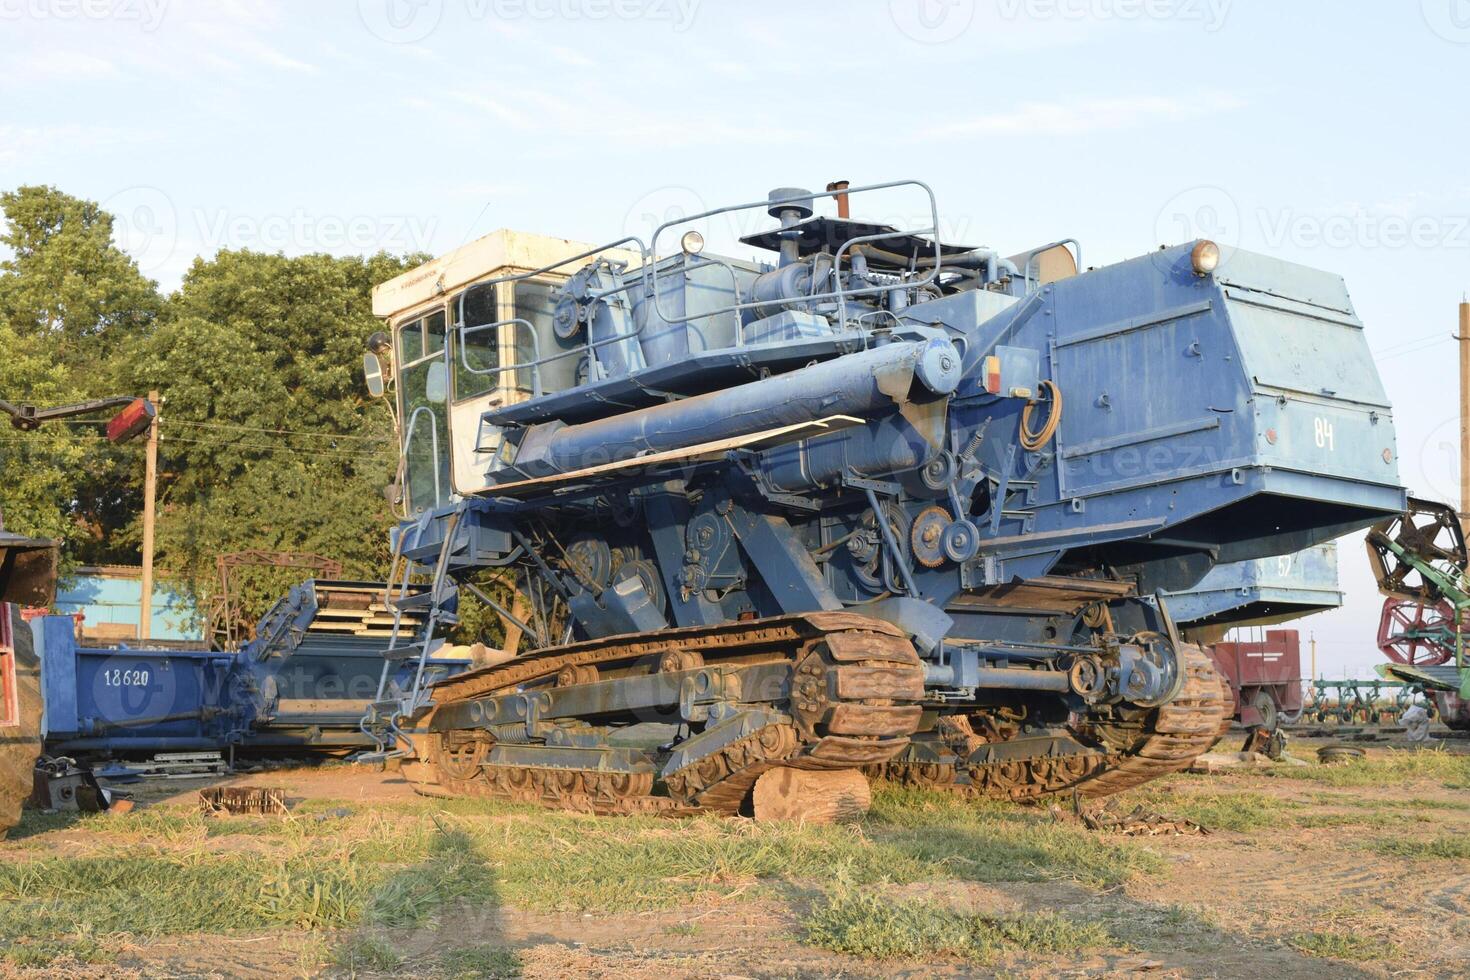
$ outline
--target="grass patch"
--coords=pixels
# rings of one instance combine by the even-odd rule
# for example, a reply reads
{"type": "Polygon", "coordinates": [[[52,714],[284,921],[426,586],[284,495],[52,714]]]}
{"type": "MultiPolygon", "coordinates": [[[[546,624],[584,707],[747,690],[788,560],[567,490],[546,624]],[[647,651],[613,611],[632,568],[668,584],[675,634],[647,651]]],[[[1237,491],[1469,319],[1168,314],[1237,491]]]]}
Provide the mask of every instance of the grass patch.
{"type": "Polygon", "coordinates": [[[521,976],[523,967],[520,957],[513,950],[487,945],[481,945],[448,950],[439,958],[439,965],[445,976],[461,980],[499,980],[521,976]]]}
{"type": "Polygon", "coordinates": [[[1308,956],[1357,961],[1381,959],[1394,955],[1398,950],[1394,944],[1351,933],[1327,932],[1304,932],[1294,934],[1287,940],[1291,946],[1308,956]]]}
{"type": "Polygon", "coordinates": [[[1270,777],[1313,781],[1327,786],[1346,787],[1396,785],[1419,780],[1439,780],[1447,789],[1470,784],[1470,755],[1456,755],[1441,749],[1417,749],[1413,750],[1390,750],[1382,756],[1352,760],[1331,765],[1279,766],[1265,771],[1270,777]]]}
{"type": "Polygon", "coordinates": [[[354,974],[360,970],[370,970],[380,972],[395,971],[403,962],[402,956],[388,943],[375,937],[357,936],[332,951],[330,958],[331,963],[348,970],[354,974]]]}
{"type": "Polygon", "coordinates": [[[122,931],[146,936],[265,929],[349,929],[366,924],[396,927],[430,923],[445,907],[508,904],[537,911],[639,911],[805,890],[839,880],[857,885],[961,880],[995,882],[1066,880],[1103,888],[1164,868],[1165,860],[1134,841],[1107,840],[1071,824],[1054,822],[1045,811],[912,790],[879,788],[869,818],[851,826],[799,826],[708,818],[674,821],[652,817],[602,818],[473,800],[354,805],[349,812],[330,801],[312,801],[287,819],[207,818],[185,807],[153,807],[124,816],[85,817],[63,825],[86,833],[68,836],[77,852],[59,858],[45,852],[50,825],[27,814],[31,837],[9,852],[28,859],[6,861],[0,848],[0,947],[21,938],[70,935],[87,926],[101,935],[122,931]]]}
{"type": "Polygon", "coordinates": [[[1295,825],[1305,829],[1333,828],[1338,827],[1384,828],[1409,822],[1412,818],[1400,814],[1377,812],[1328,812],[1319,812],[1295,816],[1295,825]]]}
{"type": "Polygon", "coordinates": [[[1177,951],[1182,946],[1200,952],[1222,948],[1227,941],[1215,913],[1205,906],[1176,903],[1157,905],[1143,903],[1135,905],[1101,906],[1097,909],[1098,920],[1116,943],[1134,949],[1152,952],[1177,951]]]}
{"type": "Polygon", "coordinates": [[[112,963],[117,957],[117,953],[91,937],[84,934],[65,938],[28,937],[22,941],[8,944],[3,953],[3,961],[13,966],[24,968],[37,968],[70,961],[91,964],[112,963]]]}
{"type": "Polygon", "coordinates": [[[1380,853],[1416,859],[1470,859],[1470,838],[1454,835],[1442,835],[1431,839],[1421,840],[1398,838],[1387,838],[1378,842],[1374,849],[1380,853]]]}
{"type": "Polygon", "coordinates": [[[176,850],[131,848],[124,853],[76,858],[55,858],[0,864],[0,940],[67,934],[86,928],[105,933],[123,931],[152,935],[284,927],[302,929],[338,928],[366,921],[392,925],[419,924],[450,902],[494,899],[487,873],[476,855],[474,841],[461,833],[440,831],[420,853],[407,843],[399,852],[400,865],[372,861],[373,837],[317,849],[302,848],[285,855],[217,854],[191,849],[176,850]]]}
{"type": "Polygon", "coordinates": [[[986,962],[1002,951],[1056,954],[1091,948],[1107,943],[1108,933],[1097,923],[1080,923],[1052,913],[1000,918],[965,913],[918,901],[894,902],[852,889],[833,895],[813,909],[803,921],[805,943],[842,953],[875,959],[923,958],[938,955],[950,955],[977,962],[986,962]]]}
{"type": "Polygon", "coordinates": [[[1166,790],[1135,790],[1118,798],[1118,806],[1127,809],[1129,805],[1141,803],[1170,817],[1193,820],[1210,830],[1245,832],[1278,826],[1290,821],[1291,811],[1302,809],[1302,804],[1258,792],[1199,792],[1179,793],[1166,790]]]}

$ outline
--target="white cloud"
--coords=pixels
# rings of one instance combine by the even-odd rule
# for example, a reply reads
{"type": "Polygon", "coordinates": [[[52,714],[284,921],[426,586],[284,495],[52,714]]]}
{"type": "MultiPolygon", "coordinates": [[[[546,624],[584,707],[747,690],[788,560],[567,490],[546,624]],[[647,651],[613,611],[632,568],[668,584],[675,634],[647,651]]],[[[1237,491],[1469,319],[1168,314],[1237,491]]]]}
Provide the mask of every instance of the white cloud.
{"type": "MultiPolygon", "coordinates": [[[[0,125],[0,164],[8,164],[19,160],[42,159],[101,147],[146,141],[154,135],[139,131],[125,131],[104,127],[69,124],[38,126],[0,125]]],[[[6,182],[0,177],[0,186],[6,182]]]]}
{"type": "Polygon", "coordinates": [[[118,70],[115,63],[105,58],[73,50],[48,49],[31,53],[18,59],[7,68],[6,75],[15,82],[40,81],[79,81],[94,80],[116,75],[118,70]]]}
{"type": "Polygon", "coordinates": [[[566,65],[576,67],[595,67],[594,61],[574,49],[558,45],[552,45],[547,48],[548,53],[559,62],[566,65]]]}
{"type": "Polygon", "coordinates": [[[928,127],[919,132],[920,138],[1008,134],[1035,134],[1064,135],[1130,127],[1158,121],[1172,122],[1243,108],[1247,102],[1235,96],[1223,94],[1204,94],[1187,98],[1156,96],[1081,99],[1070,103],[1052,101],[1025,103],[1015,110],[978,115],[928,127]]]}
{"type": "Polygon", "coordinates": [[[192,31],[210,44],[263,64],[285,70],[299,72],[316,72],[316,66],[300,60],[244,31],[214,23],[199,22],[190,25],[192,31]]]}

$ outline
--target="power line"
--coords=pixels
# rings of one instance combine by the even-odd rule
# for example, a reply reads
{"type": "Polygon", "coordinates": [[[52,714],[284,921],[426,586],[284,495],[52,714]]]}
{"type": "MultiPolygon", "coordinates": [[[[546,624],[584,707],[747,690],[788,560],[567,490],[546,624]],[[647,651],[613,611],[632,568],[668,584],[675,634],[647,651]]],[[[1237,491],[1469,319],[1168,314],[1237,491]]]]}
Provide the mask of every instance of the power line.
{"type": "MultiPolygon", "coordinates": [[[[168,443],[185,443],[217,448],[247,450],[252,452],[284,454],[309,457],[320,457],[325,456],[350,459],[364,459],[388,457],[399,455],[393,448],[348,450],[321,448],[296,448],[276,445],[192,439],[174,435],[160,441],[168,443]]],[[[36,445],[33,437],[17,435],[0,435],[0,444],[25,445],[36,445]]],[[[74,433],[72,438],[80,442],[106,442],[106,437],[100,434],[74,433]]],[[[58,458],[64,454],[58,452],[44,454],[52,458],[58,458]]]]}
{"type": "Polygon", "coordinates": [[[181,419],[170,415],[160,415],[160,425],[174,424],[198,428],[217,429],[275,434],[296,435],[320,438],[357,440],[377,442],[392,442],[390,438],[386,437],[287,429],[269,428],[181,419]]]}
{"type": "MultiPolygon", "coordinates": [[[[167,415],[161,415],[158,419],[160,426],[179,425],[197,428],[299,436],[327,439],[337,439],[389,443],[393,441],[390,437],[299,430],[279,429],[217,423],[209,423],[180,419],[167,415]]],[[[46,423],[49,425],[58,423],[73,426],[106,426],[107,420],[100,419],[64,419],[46,423]]]]}

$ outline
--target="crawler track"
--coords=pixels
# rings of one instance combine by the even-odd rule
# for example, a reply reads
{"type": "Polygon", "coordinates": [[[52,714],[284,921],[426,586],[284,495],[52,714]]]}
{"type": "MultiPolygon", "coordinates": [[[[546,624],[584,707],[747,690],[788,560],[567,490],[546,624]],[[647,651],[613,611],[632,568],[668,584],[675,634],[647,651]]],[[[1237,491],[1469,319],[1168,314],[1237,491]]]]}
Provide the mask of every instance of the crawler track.
{"type": "Polygon", "coordinates": [[[415,742],[419,759],[404,768],[422,794],[488,797],[595,813],[740,813],[757,779],[770,769],[847,770],[884,762],[906,747],[922,716],[923,668],[908,639],[889,624],[839,611],[632,635],[543,650],[513,662],[460,675],[435,687],[433,713],[420,721],[415,742]],[[617,749],[608,734],[652,716],[685,724],[672,745],[617,749]],[[540,723],[541,712],[556,724],[540,723]]]}
{"type": "Polygon", "coordinates": [[[1175,700],[1151,712],[1138,725],[1128,728],[1100,724],[1092,726],[1113,751],[1100,750],[1009,758],[1002,762],[974,763],[992,743],[973,732],[964,716],[951,716],[940,723],[947,744],[961,761],[955,764],[918,764],[901,761],[887,763],[878,770],[884,777],[913,784],[955,789],[990,797],[1019,800],[1075,791],[1085,798],[1116,794],[1183,768],[1212,746],[1228,720],[1229,704],[1211,659],[1198,646],[1186,645],[1181,650],[1186,670],[1185,682],[1175,700]]]}

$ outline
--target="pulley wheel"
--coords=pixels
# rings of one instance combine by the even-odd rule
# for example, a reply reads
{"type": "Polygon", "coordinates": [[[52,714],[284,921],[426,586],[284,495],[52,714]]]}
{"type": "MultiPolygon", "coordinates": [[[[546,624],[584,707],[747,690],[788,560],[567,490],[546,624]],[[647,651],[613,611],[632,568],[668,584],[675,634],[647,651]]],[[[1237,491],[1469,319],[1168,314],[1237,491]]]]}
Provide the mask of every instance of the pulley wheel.
{"type": "Polygon", "coordinates": [[[980,539],[978,529],[975,524],[968,520],[960,520],[950,523],[944,530],[941,544],[945,555],[950,561],[961,564],[974,558],[978,552],[980,539]]]}

